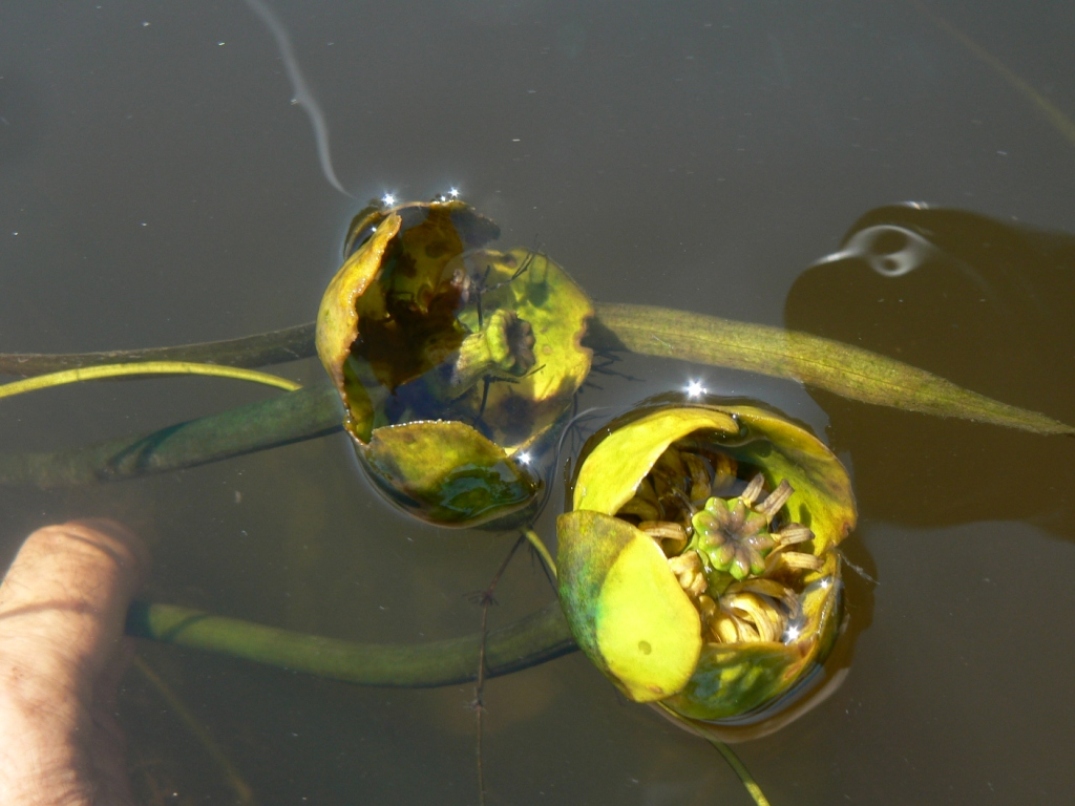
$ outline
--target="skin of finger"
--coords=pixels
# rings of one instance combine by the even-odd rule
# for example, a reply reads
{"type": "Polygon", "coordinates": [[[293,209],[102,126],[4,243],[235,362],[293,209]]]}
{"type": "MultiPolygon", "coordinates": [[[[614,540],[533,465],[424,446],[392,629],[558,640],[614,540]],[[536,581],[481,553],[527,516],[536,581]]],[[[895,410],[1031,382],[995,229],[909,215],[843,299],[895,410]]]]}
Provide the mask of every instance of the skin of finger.
{"type": "Polygon", "coordinates": [[[0,587],[0,802],[14,804],[59,803],[82,804],[97,803],[108,792],[107,803],[128,803],[123,765],[122,736],[103,711],[114,703],[115,687],[130,656],[129,641],[122,636],[125,613],[131,597],[142,584],[148,569],[148,552],[136,537],[114,522],[93,519],[39,529],[25,541],[0,587]]]}
{"type": "Polygon", "coordinates": [[[143,584],[148,570],[148,553],[139,539],[117,523],[101,520],[71,522],[37,530],[25,541],[0,586],[0,664],[14,657],[27,674],[41,674],[53,679],[92,685],[107,668],[114,654],[120,649],[126,610],[132,597],[143,584]]]}
{"type": "Polygon", "coordinates": [[[126,741],[115,714],[109,709],[98,707],[92,716],[92,727],[83,737],[81,758],[88,763],[88,769],[92,771],[86,778],[92,778],[98,799],[92,803],[105,803],[120,806],[134,802],[126,760],[126,741]]]}

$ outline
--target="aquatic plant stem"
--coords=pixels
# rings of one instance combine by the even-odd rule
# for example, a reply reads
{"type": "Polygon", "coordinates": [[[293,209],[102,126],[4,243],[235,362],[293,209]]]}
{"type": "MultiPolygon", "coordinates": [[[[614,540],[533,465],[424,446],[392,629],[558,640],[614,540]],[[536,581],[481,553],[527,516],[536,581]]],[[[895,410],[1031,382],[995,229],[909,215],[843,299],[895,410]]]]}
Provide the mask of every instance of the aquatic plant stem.
{"type": "Polygon", "coordinates": [[[113,378],[160,375],[195,375],[219,377],[258,383],[290,391],[302,388],[300,384],[278,376],[257,371],[213,364],[169,361],[165,362],[159,361],[101,365],[66,370],[8,383],[0,386],[0,399],[63,385],[88,381],[113,378]]]}
{"type": "Polygon", "coordinates": [[[247,806],[256,803],[253,790],[204,724],[199,720],[167,682],[163,680],[144,658],[136,656],[132,664],[136,670],[142,674],[180,721],[200,744],[218,768],[235,795],[238,806],[247,806]]]}
{"type": "Polygon", "coordinates": [[[757,806],[771,806],[762,790],[744,764],[727,744],[707,736],[707,740],[712,744],[732,768],[754,801],[757,806]]]}
{"type": "Polygon", "coordinates": [[[539,535],[531,528],[524,528],[522,531],[523,535],[540,557],[545,565],[551,576],[554,582],[557,578],[557,570],[556,565],[546,545],[539,535]]]}
{"type": "Polygon", "coordinates": [[[500,565],[486,589],[477,595],[481,608],[479,656],[475,689],[475,697],[472,704],[476,717],[476,754],[479,806],[485,806],[485,788],[483,758],[482,753],[484,706],[484,688],[486,677],[486,657],[488,638],[488,615],[490,607],[495,603],[494,593],[500,580],[515,554],[524,541],[524,537],[520,536],[513,544],[511,549],[500,565]]]}
{"type": "Polygon", "coordinates": [[[47,452],[0,453],[0,484],[29,485],[45,489],[120,480],[192,467],[327,434],[341,430],[343,414],[335,390],[327,383],[238,407],[222,413],[170,426],[153,432],[114,439],[78,448],[47,452]]]}
{"type": "MultiPolygon", "coordinates": [[[[456,638],[411,645],[359,643],[291,631],[171,605],[135,601],[128,612],[127,631],[129,635],[248,660],[289,670],[361,685],[409,688],[448,686],[475,681],[482,636],[478,633],[456,638]]],[[[557,601],[509,625],[489,631],[485,651],[486,678],[495,677],[533,666],[574,651],[576,647],[557,601]]]]}
{"type": "MultiPolygon", "coordinates": [[[[1043,434],[1075,435],[1075,428],[1039,413],[1000,402],[960,387],[936,375],[882,355],[811,334],[660,307],[618,303],[595,303],[596,316],[585,341],[595,349],[631,352],[753,372],[796,381],[854,400],[938,416],[962,418],[1043,434]]],[[[0,373],[33,375],[76,366],[143,360],[191,360],[243,366],[258,366],[315,355],[313,323],[240,339],[146,350],[58,355],[0,354],[0,373]]]]}
{"type": "Polygon", "coordinates": [[[76,368],[107,364],[161,361],[182,361],[218,364],[239,367],[259,367],[309,358],[316,354],[314,339],[315,323],[311,323],[234,339],[164,347],[94,352],[53,354],[29,353],[0,353],[0,374],[26,377],[76,368]]]}

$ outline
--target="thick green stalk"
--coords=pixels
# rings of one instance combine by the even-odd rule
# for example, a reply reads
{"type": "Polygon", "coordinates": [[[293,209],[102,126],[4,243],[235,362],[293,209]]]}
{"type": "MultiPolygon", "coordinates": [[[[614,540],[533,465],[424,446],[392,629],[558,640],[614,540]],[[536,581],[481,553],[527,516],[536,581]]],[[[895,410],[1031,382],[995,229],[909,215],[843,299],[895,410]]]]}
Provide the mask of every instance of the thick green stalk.
{"type": "MultiPolygon", "coordinates": [[[[204,650],[296,671],[362,685],[401,687],[431,687],[458,684],[477,679],[481,634],[411,645],[363,644],[280,629],[169,605],[135,602],[128,613],[127,634],[190,648],[204,650]]],[[[485,653],[486,677],[502,675],[545,662],[577,649],[557,601],[543,609],[488,634],[485,653]]]]}
{"type": "Polygon", "coordinates": [[[191,467],[327,434],[340,429],[343,417],[341,405],[333,388],[328,383],[276,396],[268,400],[242,406],[225,412],[178,424],[151,433],[119,438],[78,448],[50,452],[0,453],[0,484],[33,486],[51,488],[118,480],[191,467]]]}

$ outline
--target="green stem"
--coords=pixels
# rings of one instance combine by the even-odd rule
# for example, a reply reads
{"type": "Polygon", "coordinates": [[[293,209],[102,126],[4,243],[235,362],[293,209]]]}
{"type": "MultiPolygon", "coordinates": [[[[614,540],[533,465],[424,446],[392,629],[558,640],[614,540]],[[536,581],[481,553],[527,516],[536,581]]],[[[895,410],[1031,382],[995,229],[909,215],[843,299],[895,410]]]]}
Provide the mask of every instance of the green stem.
{"type": "MultiPolygon", "coordinates": [[[[480,634],[413,645],[365,644],[306,634],[213,615],[193,609],[155,603],[135,602],[128,613],[127,632],[131,635],[240,658],[295,671],[362,685],[411,688],[453,685],[476,680],[481,641],[480,634]]],[[[510,625],[488,632],[485,654],[487,677],[508,674],[567,654],[576,648],[557,601],[510,625]]]]}
{"type": "Polygon", "coordinates": [[[530,544],[538,553],[555,582],[558,577],[556,565],[546,545],[539,535],[532,528],[525,528],[521,531],[530,544]]]}
{"type": "Polygon", "coordinates": [[[730,747],[726,744],[710,737],[706,738],[713,745],[735,772],[754,801],[757,806],[771,806],[762,790],[746,767],[730,747]]]}
{"type": "MultiPolygon", "coordinates": [[[[586,341],[596,349],[620,350],[742,370],[797,381],[853,400],[939,416],[956,417],[1039,433],[1075,435],[1075,428],[1044,415],[1003,403],[962,388],[931,373],[872,352],[810,334],[659,307],[616,303],[595,303],[596,318],[586,341]]],[[[146,350],[58,355],[0,354],[0,372],[29,375],[65,368],[120,361],[155,360],[207,361],[238,366],[255,366],[314,355],[312,323],[243,339],[146,350]]]]}
{"type": "Polygon", "coordinates": [[[158,361],[180,361],[212,363],[240,367],[259,367],[312,357],[315,353],[314,342],[315,324],[311,323],[235,339],[156,348],[80,353],[55,354],[19,353],[0,354],[0,374],[28,377],[75,368],[107,364],[158,361]]]}
{"type": "MultiPolygon", "coordinates": [[[[1044,434],[1075,435],[1075,428],[1038,413],[1001,403],[957,386],[933,374],[871,352],[807,334],[680,311],[637,305],[600,303],[587,342],[596,349],[621,350],[755,372],[795,380],[855,400],[941,416],[959,417],[1044,434]]],[[[189,467],[326,434],[338,429],[343,416],[335,393],[326,385],[149,433],[66,451],[0,455],[0,484],[56,487],[119,479],[189,467]]],[[[309,325],[256,337],[267,355],[277,348],[302,352],[294,334],[310,332],[309,325]]],[[[166,348],[176,357],[204,350],[208,345],[166,348]]]]}
{"type": "Polygon", "coordinates": [[[340,429],[343,417],[341,405],[334,389],[326,383],[195,420],[177,424],[154,432],[115,439],[79,448],[48,452],[0,453],[0,484],[53,488],[119,480],[192,467],[331,433],[340,429]]]}
{"type": "Polygon", "coordinates": [[[0,386],[0,399],[67,384],[122,377],[143,377],[153,375],[197,375],[227,378],[252,382],[292,391],[300,389],[300,384],[278,376],[252,370],[212,364],[170,361],[153,361],[80,367],[33,377],[0,386]]]}

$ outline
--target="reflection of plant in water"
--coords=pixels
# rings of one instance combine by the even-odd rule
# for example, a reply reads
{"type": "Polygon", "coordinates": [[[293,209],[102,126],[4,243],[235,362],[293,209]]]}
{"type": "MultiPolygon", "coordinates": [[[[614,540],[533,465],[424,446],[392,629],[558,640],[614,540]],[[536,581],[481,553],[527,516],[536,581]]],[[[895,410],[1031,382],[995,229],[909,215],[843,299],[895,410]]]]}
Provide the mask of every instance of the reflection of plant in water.
{"type": "MultiPolygon", "coordinates": [[[[335,431],[342,416],[364,466],[390,500],[425,519],[443,525],[530,524],[543,495],[559,431],[590,368],[591,351],[630,351],[788,377],[860,401],[999,424],[1045,434],[1072,434],[1073,429],[1050,418],[990,400],[913,367],[843,344],[795,332],[636,305],[592,304],[561,268],[542,254],[486,249],[497,228],[459,201],[364,210],[351,228],[343,267],[328,289],[318,317],[317,348],[334,388],[312,388],[159,432],[53,454],[0,455],[0,481],[44,487],[77,484],[185,467],[335,431]]],[[[764,720],[789,697],[830,650],[837,633],[840,560],[836,548],[855,520],[847,474],[819,441],[779,416],[753,406],[680,401],[675,406],[651,407],[601,430],[586,448],[574,481],[572,512],[559,522],[559,590],[567,621],[555,605],[501,630],[402,651],[297,634],[164,605],[135,604],[128,625],[132,633],[371,685],[441,685],[508,673],[568,652],[576,642],[631,699],[653,702],[711,740],[710,721],[744,714],[764,720]]],[[[222,344],[77,356],[0,356],[0,371],[27,374],[125,361],[201,361],[252,367],[313,354],[313,327],[304,327],[222,344]]],[[[0,396],[85,377],[76,374],[3,386],[0,396]]],[[[139,362],[138,373],[199,370],[139,362]]]]}

